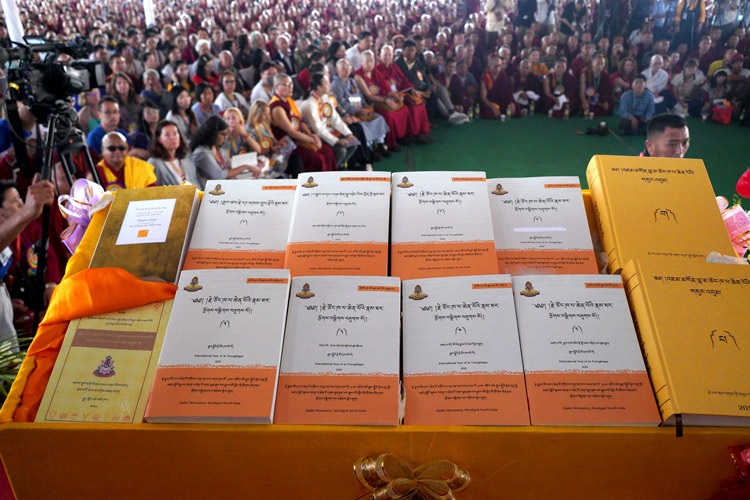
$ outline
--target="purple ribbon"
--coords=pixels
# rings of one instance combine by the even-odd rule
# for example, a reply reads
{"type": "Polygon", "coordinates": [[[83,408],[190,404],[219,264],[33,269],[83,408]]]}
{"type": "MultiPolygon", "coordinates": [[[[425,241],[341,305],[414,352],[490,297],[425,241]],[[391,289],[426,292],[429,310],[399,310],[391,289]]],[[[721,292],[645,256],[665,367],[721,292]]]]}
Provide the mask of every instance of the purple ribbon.
{"type": "Polygon", "coordinates": [[[70,195],[61,195],[58,199],[58,206],[63,216],[68,220],[69,226],[61,233],[61,240],[73,254],[81,241],[90,222],[92,215],[102,207],[98,206],[104,194],[104,190],[101,186],[86,179],[77,179],[72,186],[70,195]]]}

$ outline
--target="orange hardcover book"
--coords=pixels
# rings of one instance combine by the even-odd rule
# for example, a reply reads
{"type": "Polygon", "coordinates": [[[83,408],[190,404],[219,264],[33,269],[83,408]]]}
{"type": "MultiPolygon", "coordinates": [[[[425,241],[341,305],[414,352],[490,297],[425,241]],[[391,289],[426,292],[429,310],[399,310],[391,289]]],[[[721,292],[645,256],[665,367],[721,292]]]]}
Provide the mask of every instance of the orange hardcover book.
{"type": "Polygon", "coordinates": [[[629,261],[623,269],[622,275],[664,425],[709,426],[750,426],[750,380],[747,370],[750,365],[750,329],[746,312],[750,301],[750,265],[720,264],[658,258],[646,258],[629,261]]]}
{"type": "Polygon", "coordinates": [[[285,254],[297,181],[292,179],[256,179],[252,180],[208,180],[187,252],[183,269],[272,268],[283,268],[285,254]]]}
{"type": "Polygon", "coordinates": [[[402,172],[392,174],[391,269],[390,275],[405,279],[486,274],[498,273],[489,203],[486,186],[486,174],[482,172],[402,172]]]}
{"type": "Polygon", "coordinates": [[[36,422],[131,423],[142,422],[173,303],[169,300],[126,310],[71,321],[61,347],[36,417],[36,422]]]}
{"type": "Polygon", "coordinates": [[[156,278],[176,284],[182,266],[196,214],[200,203],[197,188],[191,185],[178,186],[160,186],[147,188],[118,190],[110,208],[90,264],[91,268],[119,267],[140,278],[156,278]]]}
{"type": "Polygon", "coordinates": [[[154,382],[145,418],[149,422],[252,423],[272,423],[276,389],[290,279],[288,271],[280,269],[239,269],[221,270],[203,269],[182,273],[154,382]]]}
{"type": "Polygon", "coordinates": [[[660,418],[631,317],[622,281],[619,275],[530,275],[513,277],[513,288],[532,425],[659,425],[660,418]]]}
{"type": "Polygon", "coordinates": [[[403,281],[402,286],[403,336],[403,382],[405,394],[405,425],[529,425],[529,414],[513,297],[512,283],[509,275],[477,275],[462,277],[431,278],[403,281]]]}
{"type": "Polygon", "coordinates": [[[629,259],[653,256],[661,256],[692,261],[703,261],[712,250],[727,255],[736,255],[721,216],[706,168],[701,160],[693,159],[606,156],[598,155],[591,159],[586,173],[600,231],[603,250],[608,256],[608,272],[616,274],[629,259]]]}
{"type": "Polygon", "coordinates": [[[536,274],[596,274],[598,270],[578,176],[559,177],[503,178],[491,179],[487,181],[499,272],[513,275],[536,274]]]}
{"type": "Polygon", "coordinates": [[[399,417],[400,282],[397,278],[372,276],[305,276],[293,278],[290,296],[274,422],[282,424],[338,424],[397,425],[399,417]]]}
{"type": "Polygon", "coordinates": [[[318,172],[313,175],[303,175],[299,177],[284,264],[293,277],[300,275],[353,275],[386,276],[388,263],[388,230],[390,203],[390,174],[386,172],[357,172],[338,171],[334,172],[318,172]]]}

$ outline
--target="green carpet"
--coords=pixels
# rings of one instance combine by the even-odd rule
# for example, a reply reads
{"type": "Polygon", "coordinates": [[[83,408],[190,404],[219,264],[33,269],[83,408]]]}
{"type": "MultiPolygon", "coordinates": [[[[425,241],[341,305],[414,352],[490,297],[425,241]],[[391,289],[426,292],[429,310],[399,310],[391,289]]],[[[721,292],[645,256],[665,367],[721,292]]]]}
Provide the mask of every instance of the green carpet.
{"type": "MultiPolygon", "coordinates": [[[[588,121],[577,117],[564,120],[535,115],[505,122],[481,120],[455,127],[450,126],[446,121],[440,121],[432,131],[435,141],[432,145],[414,145],[376,164],[376,169],[395,172],[413,170],[477,170],[487,172],[488,177],[518,177],[556,175],[574,175],[579,177],[583,186],[587,186],[585,171],[591,157],[596,154],[632,156],[644,149],[645,136],[620,137],[610,133],[606,137],[575,134],[576,130],[585,131],[586,127],[596,126],[600,120],[588,121]]],[[[687,157],[702,159],[707,167],[716,194],[725,196],[731,201],[736,192],[735,186],[738,179],[750,165],[750,128],[737,126],[736,122],[728,126],[703,122],[699,119],[688,118],[692,142],[687,157]]],[[[616,132],[619,116],[604,118],[610,129],[616,132]]]]}

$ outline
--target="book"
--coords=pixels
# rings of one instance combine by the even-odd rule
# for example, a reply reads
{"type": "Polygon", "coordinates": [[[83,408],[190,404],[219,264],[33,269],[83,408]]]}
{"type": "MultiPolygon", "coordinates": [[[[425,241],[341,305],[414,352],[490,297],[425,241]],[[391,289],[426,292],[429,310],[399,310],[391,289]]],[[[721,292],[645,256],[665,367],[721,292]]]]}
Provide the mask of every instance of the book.
{"type": "Polygon", "coordinates": [[[624,157],[596,155],[591,159],[586,172],[599,228],[603,250],[608,256],[607,271],[616,274],[629,259],[651,256],[666,256],[671,258],[701,261],[713,250],[726,255],[735,255],[720,213],[706,169],[702,160],[642,157],[624,157]]]}
{"type": "Polygon", "coordinates": [[[702,262],[659,258],[643,258],[628,262],[623,269],[622,274],[643,351],[664,424],[684,426],[750,426],[750,380],[746,370],[750,363],[750,330],[745,312],[750,299],[750,266],[733,264],[715,264],[702,262]]]}
{"type": "Polygon", "coordinates": [[[386,172],[344,172],[319,172],[299,177],[284,267],[289,269],[292,276],[305,275],[357,275],[386,276],[388,260],[388,232],[390,201],[390,174],[386,172]]]}
{"type": "Polygon", "coordinates": [[[196,214],[200,203],[197,188],[191,185],[181,185],[118,190],[111,205],[90,263],[91,268],[119,267],[140,278],[156,278],[176,284],[184,258],[196,214]]]}
{"type": "Polygon", "coordinates": [[[513,288],[532,425],[659,425],[660,419],[629,309],[620,275],[528,275],[513,278],[513,288]]]}
{"type": "Polygon", "coordinates": [[[274,423],[286,424],[365,424],[396,425],[399,421],[400,292],[400,280],[391,277],[329,276],[293,277],[283,350],[274,423]]]}
{"type": "Polygon", "coordinates": [[[487,182],[499,272],[515,275],[534,274],[597,274],[598,269],[585,209],[579,178],[572,176],[558,177],[505,178],[488,179],[487,182]]]}
{"type": "Polygon", "coordinates": [[[169,300],[149,304],[131,309],[74,320],[70,322],[35,419],[36,422],[133,423],[141,423],[146,407],[173,302],[169,300]]]}
{"type": "Polygon", "coordinates": [[[272,180],[208,180],[187,252],[183,269],[272,268],[283,268],[297,180],[292,179],[272,180]]]}
{"type": "Polygon", "coordinates": [[[258,156],[256,152],[251,152],[249,153],[245,153],[239,154],[232,156],[231,161],[231,168],[236,168],[240,166],[245,165],[256,166],[258,163],[258,156]]]}
{"type": "Polygon", "coordinates": [[[489,203],[486,186],[486,174],[482,172],[404,172],[392,174],[391,271],[391,275],[402,279],[487,274],[498,274],[489,203]]]}
{"type": "Polygon", "coordinates": [[[276,388],[285,320],[290,277],[287,270],[267,269],[233,270],[198,270],[182,274],[158,366],[145,419],[149,422],[256,423],[272,423],[276,388]]]}
{"type": "Polygon", "coordinates": [[[511,277],[507,274],[433,278],[403,281],[402,286],[403,335],[403,381],[405,396],[404,424],[425,425],[529,425],[529,416],[520,346],[514,306],[511,277]]]}

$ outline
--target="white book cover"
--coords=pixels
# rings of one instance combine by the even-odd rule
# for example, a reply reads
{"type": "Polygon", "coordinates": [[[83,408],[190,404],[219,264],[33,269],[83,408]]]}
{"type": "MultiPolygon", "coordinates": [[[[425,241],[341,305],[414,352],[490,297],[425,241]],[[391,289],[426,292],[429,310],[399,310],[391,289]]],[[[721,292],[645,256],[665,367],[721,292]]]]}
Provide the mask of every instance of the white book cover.
{"type": "Polygon", "coordinates": [[[510,274],[468,276],[406,280],[402,284],[403,338],[403,379],[405,394],[405,425],[529,425],[529,416],[510,274]]]}
{"type": "Polygon", "coordinates": [[[357,172],[335,171],[300,175],[284,267],[290,269],[291,275],[362,275],[387,276],[388,248],[388,232],[390,201],[390,174],[386,172],[357,172]]]}
{"type": "Polygon", "coordinates": [[[528,275],[513,278],[513,286],[532,425],[658,425],[660,419],[626,298],[620,275],[528,275]]]}
{"type": "Polygon", "coordinates": [[[404,279],[485,274],[497,274],[497,267],[491,217],[486,186],[486,174],[482,172],[402,172],[392,174],[391,275],[404,279]]]}
{"type": "Polygon", "coordinates": [[[579,179],[573,176],[553,177],[505,178],[488,179],[487,183],[498,262],[499,272],[515,275],[538,274],[596,274],[598,270],[579,179]]]}
{"type": "Polygon", "coordinates": [[[297,180],[278,179],[274,180],[208,180],[187,253],[183,269],[270,268],[283,268],[283,264],[292,213],[297,180]]]}
{"type": "Polygon", "coordinates": [[[398,424],[400,333],[400,280],[392,277],[328,276],[303,276],[292,279],[275,418],[275,423],[294,424],[398,424]]]}
{"type": "Polygon", "coordinates": [[[206,269],[182,273],[158,366],[146,418],[150,422],[229,422],[272,423],[279,365],[285,324],[290,278],[288,270],[266,269],[242,269],[220,270],[206,269]]]}

